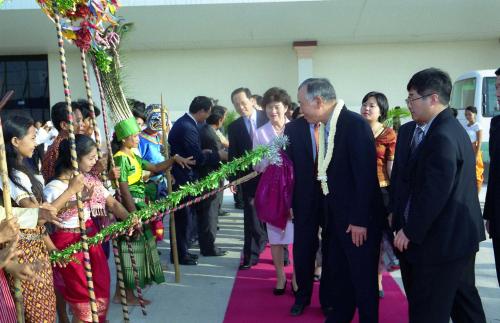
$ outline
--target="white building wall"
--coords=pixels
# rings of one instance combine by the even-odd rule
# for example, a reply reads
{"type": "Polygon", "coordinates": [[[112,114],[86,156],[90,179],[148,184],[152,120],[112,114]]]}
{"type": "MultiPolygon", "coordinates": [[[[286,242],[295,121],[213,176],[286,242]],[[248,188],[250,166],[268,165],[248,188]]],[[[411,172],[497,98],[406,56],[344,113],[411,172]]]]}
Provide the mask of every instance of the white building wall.
{"type": "Polygon", "coordinates": [[[498,68],[500,64],[500,45],[497,40],[489,41],[465,42],[456,42],[444,43],[440,42],[426,43],[380,44],[318,47],[314,56],[314,69],[315,75],[329,78],[336,89],[338,97],[342,98],[351,109],[358,110],[364,95],[371,91],[380,91],[387,95],[391,108],[397,105],[405,106],[404,100],[407,96],[406,86],[412,75],[420,70],[430,67],[440,68],[448,72],[453,80],[465,72],[472,70],[498,68]]]}
{"type": "MultiPolygon", "coordinates": [[[[192,99],[198,95],[204,95],[219,99],[219,103],[231,109],[230,92],[240,86],[248,87],[255,93],[261,94],[271,86],[280,86],[296,96],[297,73],[297,66],[294,50],[290,48],[262,48],[207,50],[136,51],[123,53],[120,58],[124,66],[124,87],[127,97],[134,98],[147,103],[159,103],[162,93],[164,102],[172,112],[172,118],[176,119],[187,110],[192,99]]],[[[68,61],[71,87],[74,99],[85,98],[85,92],[81,72],[79,56],[73,53],[68,55],[68,61]]],[[[51,104],[64,99],[58,55],[49,55],[49,64],[51,104]]],[[[94,100],[99,103],[96,91],[94,100]]]]}
{"type": "MultiPolygon", "coordinates": [[[[206,95],[219,99],[219,103],[227,107],[232,108],[229,96],[232,90],[240,86],[249,87],[254,93],[263,94],[265,90],[273,86],[280,86],[287,90],[295,101],[297,92],[298,72],[296,53],[291,47],[260,48],[170,50],[164,51],[135,51],[123,53],[121,59],[125,66],[125,89],[127,96],[149,103],[159,103],[161,93],[172,114],[174,120],[187,110],[192,98],[197,95],[206,95]]],[[[497,68],[500,64],[500,44],[495,40],[472,42],[383,44],[328,46],[318,46],[314,53],[314,76],[330,78],[337,91],[338,97],[342,98],[351,109],[358,110],[362,98],[367,92],[375,90],[384,92],[388,97],[391,106],[404,105],[404,100],[407,96],[406,85],[412,74],[419,70],[432,66],[444,69],[454,78],[469,70],[497,68]]],[[[64,99],[63,94],[58,55],[49,53],[49,65],[51,104],[64,99]]],[[[69,53],[68,61],[71,86],[74,100],[85,96],[79,57],[77,53],[69,53]]],[[[97,92],[94,100],[99,103],[97,92]]]]}

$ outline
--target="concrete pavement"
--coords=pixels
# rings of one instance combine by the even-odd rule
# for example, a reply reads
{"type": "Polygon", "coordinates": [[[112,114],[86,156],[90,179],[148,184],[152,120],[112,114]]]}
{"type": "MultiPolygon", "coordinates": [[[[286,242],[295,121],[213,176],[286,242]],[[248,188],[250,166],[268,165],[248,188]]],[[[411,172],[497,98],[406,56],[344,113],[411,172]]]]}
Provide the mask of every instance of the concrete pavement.
{"type": "MultiPolygon", "coordinates": [[[[231,212],[230,216],[220,217],[220,229],[217,239],[218,245],[230,252],[224,257],[200,257],[199,266],[181,266],[182,277],[180,284],[175,284],[173,266],[169,263],[169,267],[165,274],[167,282],[163,284],[150,287],[144,291],[145,298],[151,300],[152,304],[147,307],[147,316],[142,315],[140,307],[129,307],[131,322],[166,323],[222,323],[240,260],[240,255],[243,243],[243,222],[242,211],[233,209],[232,196],[226,192],[223,207],[231,212]]],[[[489,323],[500,323],[500,290],[496,278],[493,253],[491,240],[487,240],[482,243],[476,261],[476,282],[489,323]]],[[[123,321],[121,306],[112,303],[108,317],[111,323],[123,321]]],[[[161,261],[166,262],[169,252],[168,241],[160,243],[161,261]]],[[[397,280],[401,287],[400,272],[396,271],[391,275],[397,280]]],[[[111,273],[115,272],[114,262],[110,260],[111,273]]],[[[484,201],[485,187],[480,196],[481,201],[484,201]]],[[[112,293],[115,285],[113,276],[112,293]]],[[[196,248],[191,252],[200,253],[196,248]]]]}

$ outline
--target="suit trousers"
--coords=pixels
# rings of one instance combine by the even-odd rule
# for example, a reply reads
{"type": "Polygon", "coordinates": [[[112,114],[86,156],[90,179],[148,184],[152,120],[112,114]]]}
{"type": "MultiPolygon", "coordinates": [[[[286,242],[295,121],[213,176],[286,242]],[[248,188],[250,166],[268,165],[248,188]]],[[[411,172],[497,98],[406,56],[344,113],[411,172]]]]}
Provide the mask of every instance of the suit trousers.
{"type": "Polygon", "coordinates": [[[494,254],[496,266],[497,279],[500,287],[500,238],[494,237],[492,239],[494,254]]]}
{"type": "MultiPolygon", "coordinates": [[[[176,240],[179,259],[182,259],[186,257],[188,252],[188,243],[187,236],[188,224],[190,219],[188,217],[190,216],[188,207],[186,207],[177,211],[174,213],[175,218],[176,240]]],[[[170,231],[170,245],[172,249],[172,245],[173,247],[172,240],[172,229],[169,225],[170,231]]],[[[173,260],[173,256],[171,253],[171,260],[173,260]]]]}
{"type": "Polygon", "coordinates": [[[197,218],[198,236],[200,251],[202,255],[211,254],[215,252],[215,242],[217,231],[219,210],[222,202],[223,192],[218,192],[216,195],[200,203],[197,209],[197,218]]]}
{"type": "Polygon", "coordinates": [[[480,297],[475,285],[475,272],[474,268],[476,253],[448,262],[439,264],[419,264],[409,263],[403,254],[400,258],[400,263],[403,282],[409,304],[409,323],[448,323],[451,317],[454,323],[481,323],[486,321],[480,297]]]}
{"type": "Polygon", "coordinates": [[[244,203],[244,235],[243,258],[243,262],[250,264],[253,262],[258,262],[260,254],[264,249],[267,242],[267,233],[264,224],[258,219],[254,204],[254,198],[244,193],[243,195],[244,203]]]}
{"type": "MultiPolygon", "coordinates": [[[[293,263],[298,287],[298,291],[295,296],[295,304],[299,304],[306,305],[310,304],[313,288],[313,278],[315,266],[315,260],[319,245],[319,238],[318,233],[320,225],[319,214],[310,213],[305,215],[313,215],[310,217],[299,214],[295,214],[294,223],[293,263]]],[[[322,268],[322,277],[324,277],[324,268],[322,268]]],[[[322,306],[324,305],[321,301],[322,306]]]]}
{"type": "Polygon", "coordinates": [[[327,277],[322,273],[321,287],[328,289],[329,305],[333,308],[326,320],[327,323],[347,323],[352,321],[357,307],[359,318],[359,323],[377,323],[379,299],[377,278],[381,236],[380,228],[368,227],[367,239],[360,248],[354,245],[350,234],[345,233],[345,228],[333,228],[334,223],[327,223],[326,231],[323,235],[323,269],[327,270],[327,277]]]}

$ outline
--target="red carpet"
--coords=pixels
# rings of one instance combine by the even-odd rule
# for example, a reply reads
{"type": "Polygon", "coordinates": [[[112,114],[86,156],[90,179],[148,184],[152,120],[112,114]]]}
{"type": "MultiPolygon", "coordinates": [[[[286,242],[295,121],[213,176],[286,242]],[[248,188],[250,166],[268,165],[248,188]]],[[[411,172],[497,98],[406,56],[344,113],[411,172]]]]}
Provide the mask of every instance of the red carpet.
{"type": "MultiPolygon", "coordinates": [[[[287,266],[286,271],[289,278],[286,294],[281,296],[273,296],[272,291],[275,286],[275,275],[269,245],[261,256],[260,264],[250,269],[238,272],[225,316],[224,323],[268,323],[291,322],[303,323],[324,322],[325,319],[321,311],[319,303],[319,285],[315,284],[311,306],[307,307],[302,316],[295,317],[289,316],[289,311],[294,302],[294,298],[291,289],[290,282],[292,270],[292,266],[287,266]]],[[[385,298],[380,301],[380,323],[407,323],[407,303],[406,298],[395,281],[390,275],[386,274],[383,279],[385,298]]],[[[354,322],[358,321],[356,317],[354,322]]]]}

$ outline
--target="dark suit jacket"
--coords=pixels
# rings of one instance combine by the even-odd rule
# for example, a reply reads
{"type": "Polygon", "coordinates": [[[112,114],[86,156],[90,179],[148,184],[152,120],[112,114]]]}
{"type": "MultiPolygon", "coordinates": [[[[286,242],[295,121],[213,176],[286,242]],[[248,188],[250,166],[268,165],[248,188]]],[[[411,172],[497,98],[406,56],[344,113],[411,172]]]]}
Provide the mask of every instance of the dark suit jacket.
{"type": "Polygon", "coordinates": [[[317,216],[318,218],[315,223],[321,223],[323,219],[322,215],[317,211],[319,206],[323,203],[323,199],[319,191],[319,183],[316,178],[316,171],[313,156],[311,135],[309,123],[302,117],[287,123],[285,127],[284,134],[288,137],[289,143],[286,149],[287,155],[294,165],[294,174],[295,182],[293,194],[292,205],[294,216],[294,223],[301,225],[303,221],[310,222],[310,217],[317,216]]]}
{"type": "Polygon", "coordinates": [[[219,160],[218,150],[208,154],[203,154],[202,152],[198,127],[196,123],[188,114],[185,114],[175,122],[168,136],[168,141],[171,147],[171,151],[172,155],[178,154],[183,157],[193,156],[193,158],[196,162],[196,165],[190,169],[181,167],[175,163],[172,168],[172,173],[175,179],[177,185],[182,185],[189,181],[193,181],[199,178],[198,173],[199,167],[206,165],[218,165],[220,158],[219,160]]]}
{"type": "Polygon", "coordinates": [[[490,128],[489,151],[490,159],[489,174],[484,211],[484,219],[490,221],[490,236],[495,238],[500,239],[500,163],[500,116],[496,116],[491,121],[490,128]]]}
{"type": "Polygon", "coordinates": [[[402,126],[399,131],[391,180],[391,208],[393,212],[393,224],[396,231],[402,228],[410,242],[409,248],[403,254],[409,262],[432,264],[445,262],[469,255],[478,250],[479,242],[485,239],[484,230],[476,184],[475,167],[475,158],[470,140],[465,130],[453,116],[450,109],[446,109],[435,117],[427,133],[414,154],[410,155],[410,145],[416,125],[413,121],[402,126]],[[410,195],[411,199],[407,224],[404,218],[404,212],[410,195]]]}
{"type": "Polygon", "coordinates": [[[368,228],[368,236],[373,229],[381,230],[384,217],[384,209],[382,197],[377,175],[376,154],[375,143],[372,131],[367,123],[360,115],[349,110],[344,106],[339,116],[334,142],[333,157],[327,170],[329,193],[326,197],[329,211],[326,218],[326,227],[334,230],[338,233],[344,235],[349,224],[368,228]]]}
{"type": "MultiPolygon", "coordinates": [[[[199,127],[201,147],[203,149],[209,149],[216,152],[223,148],[220,138],[217,136],[216,132],[213,127],[208,124],[205,124],[199,127]]],[[[199,168],[199,175],[201,179],[206,176],[211,172],[217,170],[220,164],[214,165],[205,164],[199,168]]]]}
{"type": "MultiPolygon", "coordinates": [[[[230,124],[228,128],[228,138],[229,142],[228,157],[229,161],[242,156],[248,151],[253,150],[253,144],[252,139],[249,134],[243,117],[240,117],[230,124]]],[[[242,184],[243,195],[254,197],[256,189],[260,176],[255,178],[242,184]]],[[[268,120],[266,114],[262,111],[257,111],[257,128],[258,128],[265,124],[268,120]]],[[[245,176],[253,170],[250,170],[245,172],[241,172],[237,177],[245,176]]]]}

